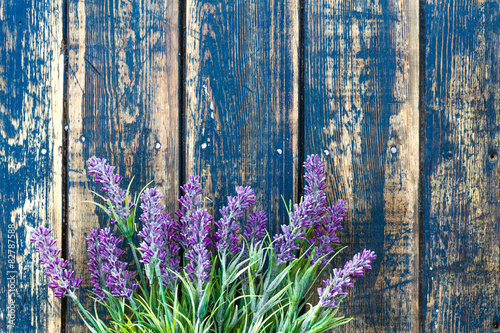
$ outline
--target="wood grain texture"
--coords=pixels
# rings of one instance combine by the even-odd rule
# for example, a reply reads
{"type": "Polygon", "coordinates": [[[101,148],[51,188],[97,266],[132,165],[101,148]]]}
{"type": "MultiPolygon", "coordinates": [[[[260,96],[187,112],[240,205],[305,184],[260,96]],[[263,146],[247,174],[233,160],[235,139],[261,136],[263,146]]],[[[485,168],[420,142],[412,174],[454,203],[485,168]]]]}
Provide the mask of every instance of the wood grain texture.
{"type": "Polygon", "coordinates": [[[55,332],[60,330],[60,302],[47,287],[49,280],[43,273],[43,267],[39,263],[40,256],[36,254],[30,240],[33,229],[41,225],[54,229],[53,235],[60,239],[62,220],[62,128],[64,59],[61,48],[63,38],[62,29],[62,1],[55,0],[46,2],[2,0],[0,4],[0,203],[1,210],[0,235],[0,305],[0,332],[55,332]],[[11,322],[8,316],[9,312],[15,316],[11,322]]]}
{"type": "Polygon", "coordinates": [[[288,201],[296,197],[298,161],[298,95],[299,65],[298,61],[299,9],[297,0],[283,1],[266,0],[208,1],[187,0],[186,5],[186,146],[185,163],[188,174],[200,174],[205,190],[205,204],[217,220],[220,216],[218,209],[227,203],[227,195],[236,195],[235,186],[251,186],[256,192],[256,207],[268,212],[268,229],[275,234],[287,215],[280,194],[288,201]]]}
{"type": "Polygon", "coordinates": [[[424,331],[429,332],[495,332],[494,323],[500,322],[500,193],[498,155],[500,144],[500,4],[496,1],[426,1],[426,103],[425,184],[424,207],[425,211],[424,310],[424,331]]]}
{"type": "Polygon", "coordinates": [[[415,332],[419,331],[418,286],[418,173],[419,169],[418,54],[418,3],[406,0],[360,2],[352,1],[306,1],[305,14],[305,154],[322,154],[327,166],[328,199],[332,202],[340,197],[348,202],[348,218],[340,235],[341,242],[349,247],[333,265],[339,267],[365,248],[374,250],[378,256],[371,271],[358,280],[341,306],[340,314],[355,318],[352,322],[338,330],[346,332],[415,332]]]}
{"type": "MultiPolygon", "coordinates": [[[[109,225],[109,220],[94,207],[80,202],[94,197],[89,191],[99,188],[85,172],[85,161],[93,155],[107,159],[124,178],[122,185],[126,187],[131,178],[135,176],[131,190],[136,193],[151,180],[155,180],[154,185],[165,195],[164,202],[172,213],[175,209],[179,184],[179,137],[178,24],[178,1],[125,1],[113,0],[93,2],[71,0],[69,12],[69,121],[69,253],[74,257],[78,275],[85,278],[85,287],[89,287],[90,279],[87,269],[86,236],[92,227],[109,225]]],[[[86,332],[76,312],[71,309],[69,319],[69,332],[86,332]]]]}

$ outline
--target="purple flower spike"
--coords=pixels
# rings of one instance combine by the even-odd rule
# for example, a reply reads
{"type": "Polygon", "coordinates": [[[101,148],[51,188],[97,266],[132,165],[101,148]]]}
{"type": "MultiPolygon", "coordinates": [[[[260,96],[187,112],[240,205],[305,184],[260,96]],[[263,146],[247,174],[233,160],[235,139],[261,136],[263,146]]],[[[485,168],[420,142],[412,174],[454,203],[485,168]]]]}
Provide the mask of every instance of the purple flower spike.
{"type": "Polygon", "coordinates": [[[181,188],[184,194],[178,201],[181,207],[174,214],[179,217],[180,238],[180,242],[184,249],[188,249],[189,245],[188,239],[189,235],[189,227],[193,222],[191,216],[198,206],[202,205],[199,195],[203,193],[203,191],[199,182],[199,176],[190,176],[189,182],[183,186],[181,188]]]}
{"type": "Polygon", "coordinates": [[[208,236],[211,230],[210,223],[213,218],[205,209],[198,209],[192,213],[192,219],[193,223],[189,227],[189,233],[188,242],[190,245],[185,256],[189,261],[185,268],[192,281],[196,278],[201,290],[201,285],[210,279],[210,271],[212,267],[210,260],[210,253],[207,249],[207,246],[211,244],[211,242],[208,236]]]}
{"type": "MultiPolygon", "coordinates": [[[[326,209],[328,215],[322,218],[322,224],[324,227],[327,234],[332,235],[338,230],[342,230],[343,228],[341,224],[342,220],[347,217],[347,211],[346,204],[343,200],[339,199],[337,203],[326,209]]],[[[338,243],[338,239],[336,236],[332,237],[332,243],[338,243]],[[336,239],[336,241],[333,240],[336,239]]]]}
{"type": "Polygon", "coordinates": [[[365,249],[362,254],[358,253],[353,258],[353,260],[348,261],[345,265],[343,269],[333,269],[333,278],[328,279],[323,281],[325,288],[318,288],[318,292],[321,306],[328,307],[333,309],[338,308],[340,302],[339,297],[347,294],[347,287],[353,287],[353,281],[355,278],[363,276],[364,270],[367,269],[371,269],[371,262],[377,258],[374,252],[365,249]]]}
{"type": "Polygon", "coordinates": [[[141,262],[147,265],[146,273],[151,282],[153,278],[153,271],[161,279],[162,283],[165,287],[172,286],[175,281],[177,281],[177,276],[169,270],[179,271],[180,260],[179,253],[179,228],[177,223],[170,215],[160,213],[164,208],[161,202],[162,196],[155,187],[151,189],[146,189],[141,196],[143,202],[141,205],[142,213],[140,219],[143,223],[143,229],[138,233],[143,239],[139,249],[142,253],[142,257],[141,262]]]}
{"type": "Polygon", "coordinates": [[[113,235],[108,227],[102,230],[92,229],[87,239],[88,243],[88,252],[90,260],[89,265],[89,271],[91,274],[93,290],[102,301],[106,298],[104,290],[109,291],[114,297],[124,297],[129,298],[138,286],[137,282],[132,280],[134,273],[125,270],[127,264],[117,259],[124,254],[123,250],[116,246],[122,241],[113,235]]]}
{"type": "MultiPolygon", "coordinates": [[[[114,210],[120,219],[127,220],[131,213],[131,211],[135,205],[131,202],[128,203],[128,207],[125,207],[125,202],[127,191],[119,187],[119,184],[123,177],[114,174],[115,166],[106,165],[106,159],[101,159],[94,156],[87,160],[88,168],[88,175],[96,175],[95,182],[102,184],[101,191],[108,193],[106,199],[110,201],[113,209],[109,209],[108,214],[113,217],[113,210],[114,210]]],[[[112,218],[111,221],[112,224],[117,224],[117,220],[112,218]]]]}
{"type": "Polygon", "coordinates": [[[243,233],[244,238],[249,241],[253,241],[253,244],[257,243],[263,240],[266,234],[266,229],[265,231],[267,220],[266,212],[259,210],[249,215],[248,221],[243,233]]]}
{"type": "MultiPolygon", "coordinates": [[[[294,205],[294,210],[289,214],[290,220],[290,226],[286,227],[285,224],[281,226],[283,234],[279,235],[275,235],[275,250],[277,257],[278,264],[285,263],[294,259],[294,251],[301,247],[296,243],[306,239],[307,230],[311,228],[320,228],[321,221],[326,209],[326,196],[323,191],[326,187],[325,181],[324,164],[318,155],[310,155],[304,163],[306,185],[304,189],[305,195],[301,203],[294,205]]],[[[307,241],[311,246],[318,242],[317,235],[313,233],[307,241]]],[[[310,256],[311,250],[307,250],[306,256],[310,256]]]]}
{"type": "Polygon", "coordinates": [[[102,301],[106,299],[105,293],[103,289],[105,286],[105,277],[101,273],[102,265],[102,261],[99,255],[99,248],[100,244],[99,237],[99,231],[96,229],[92,229],[87,237],[87,241],[88,245],[87,251],[89,256],[89,262],[88,264],[90,268],[88,270],[91,274],[91,283],[93,287],[92,289],[94,293],[98,296],[98,299],[102,301]]]}
{"type": "Polygon", "coordinates": [[[211,222],[213,218],[205,209],[197,208],[203,204],[199,197],[203,192],[197,176],[190,176],[189,182],[180,188],[185,194],[178,200],[180,207],[174,214],[179,217],[179,226],[180,233],[179,242],[185,250],[185,256],[188,261],[185,269],[189,277],[192,281],[197,280],[198,290],[201,292],[203,284],[210,279],[210,271],[212,267],[210,260],[210,253],[207,248],[212,243],[209,237],[211,230],[211,222]]]}
{"type": "MultiPolygon", "coordinates": [[[[294,205],[294,210],[289,214],[290,220],[290,226],[286,227],[282,225],[283,234],[279,235],[275,235],[275,250],[278,264],[285,263],[294,259],[294,251],[299,249],[301,243],[306,246],[304,256],[309,257],[313,253],[311,260],[312,265],[323,256],[332,253],[335,248],[331,245],[339,242],[336,231],[342,229],[340,222],[345,216],[346,211],[344,202],[340,200],[331,207],[327,207],[326,194],[323,192],[326,188],[324,166],[324,162],[316,155],[310,155],[304,164],[306,185],[304,189],[305,195],[301,203],[294,205]]],[[[325,264],[329,259],[326,257],[322,259],[321,264],[325,264]]]]}
{"type": "Polygon", "coordinates": [[[282,264],[292,260],[295,258],[294,251],[299,249],[300,247],[297,242],[300,238],[296,235],[295,231],[291,226],[287,225],[281,225],[282,234],[274,236],[275,244],[274,246],[277,257],[278,264],[282,264]]]}
{"type": "Polygon", "coordinates": [[[143,212],[141,215],[140,220],[145,224],[149,224],[155,222],[161,214],[161,212],[164,208],[161,202],[163,195],[155,188],[149,188],[145,189],[141,196],[141,199],[143,202],[140,207],[143,212]]]}
{"type": "Polygon", "coordinates": [[[45,265],[46,268],[45,275],[51,278],[49,284],[49,288],[54,289],[54,295],[57,297],[69,296],[74,297],[74,292],[81,284],[83,280],[74,278],[75,272],[67,268],[69,261],[62,259],[57,256],[61,253],[61,249],[54,244],[56,244],[56,240],[48,235],[53,231],[42,226],[40,226],[34,230],[32,237],[30,240],[36,244],[36,252],[41,254],[40,262],[45,265]]]}
{"type": "MultiPolygon", "coordinates": [[[[313,256],[310,263],[313,264],[323,256],[328,254],[334,252],[333,244],[338,244],[339,240],[336,232],[343,229],[341,222],[346,216],[346,207],[345,202],[339,199],[337,203],[326,209],[327,215],[322,218],[321,224],[314,229],[315,237],[307,240],[308,244],[313,245],[317,239],[318,243],[313,256]]],[[[328,257],[324,257],[320,263],[322,266],[328,262],[328,257]]]]}
{"type": "Polygon", "coordinates": [[[311,195],[319,191],[322,191],[326,189],[324,167],[325,165],[318,155],[311,155],[307,157],[305,164],[304,162],[305,173],[304,177],[307,183],[304,189],[306,195],[311,195]]]}
{"type": "Polygon", "coordinates": [[[309,155],[304,165],[305,173],[304,177],[307,183],[304,189],[304,199],[308,197],[312,198],[311,202],[312,206],[310,207],[307,215],[310,223],[314,226],[317,226],[321,221],[321,217],[324,215],[327,204],[326,195],[323,191],[327,188],[325,181],[324,163],[318,155],[309,155]]]}
{"type": "Polygon", "coordinates": [[[210,271],[212,267],[210,260],[210,253],[204,245],[200,244],[196,244],[187,252],[186,257],[189,261],[185,268],[192,282],[196,276],[197,281],[202,284],[209,280],[210,276],[210,271]]]}
{"type": "Polygon", "coordinates": [[[312,226],[312,222],[310,218],[313,214],[314,204],[314,198],[308,194],[300,204],[294,204],[294,212],[290,212],[290,225],[281,225],[282,234],[274,236],[275,242],[275,250],[277,257],[278,264],[285,263],[294,259],[295,258],[294,251],[300,249],[299,241],[306,239],[306,230],[312,226]]]}
{"type": "Polygon", "coordinates": [[[238,241],[237,233],[240,229],[239,225],[236,222],[236,218],[240,218],[244,215],[243,210],[248,210],[250,206],[255,203],[255,198],[254,191],[249,186],[245,187],[237,187],[236,189],[237,195],[233,197],[228,197],[228,205],[219,210],[223,217],[215,223],[218,229],[214,236],[219,252],[225,253],[228,249],[231,254],[241,250],[237,243],[238,241]]]}

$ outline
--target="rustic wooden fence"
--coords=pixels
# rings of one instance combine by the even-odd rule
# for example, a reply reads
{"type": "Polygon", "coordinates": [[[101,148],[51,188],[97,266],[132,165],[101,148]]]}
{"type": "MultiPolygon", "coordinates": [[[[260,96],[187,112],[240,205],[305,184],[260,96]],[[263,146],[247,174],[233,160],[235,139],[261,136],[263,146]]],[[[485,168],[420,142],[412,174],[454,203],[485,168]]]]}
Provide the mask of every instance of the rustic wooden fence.
{"type": "Polygon", "coordinates": [[[86,158],[95,155],[109,159],[128,180],[135,174],[134,191],[153,179],[166,195],[166,203],[173,212],[181,184],[189,174],[201,174],[207,203],[215,211],[237,185],[251,185],[257,193],[257,204],[268,212],[271,222],[269,227],[275,234],[286,216],[280,197],[297,200],[301,192],[301,162],[309,153],[321,154],[328,167],[329,200],[346,199],[350,214],[340,239],[349,246],[342,260],[367,247],[379,255],[371,272],[357,282],[341,311],[357,318],[339,332],[500,332],[500,169],[498,159],[500,140],[500,3],[496,0],[377,0],[355,1],[323,0],[0,0],[0,195],[1,201],[0,332],[8,332],[9,313],[15,317],[13,332],[84,332],[72,305],[54,299],[28,239],[34,226],[45,225],[53,228],[78,275],[86,276],[86,234],[92,226],[107,224],[92,206],[81,204],[95,189],[84,170],[86,158]]]}

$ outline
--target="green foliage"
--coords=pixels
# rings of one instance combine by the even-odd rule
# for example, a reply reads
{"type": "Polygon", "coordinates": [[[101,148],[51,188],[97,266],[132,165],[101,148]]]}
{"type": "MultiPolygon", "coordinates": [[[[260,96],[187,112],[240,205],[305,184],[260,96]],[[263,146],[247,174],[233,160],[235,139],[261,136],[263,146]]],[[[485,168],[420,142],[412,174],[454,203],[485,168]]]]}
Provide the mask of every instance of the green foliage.
{"type": "Polygon", "coordinates": [[[321,272],[318,262],[312,265],[304,255],[286,264],[275,265],[271,239],[268,234],[264,244],[245,245],[249,253],[245,255],[244,246],[240,253],[229,261],[227,266],[213,264],[211,277],[202,290],[183,272],[174,272],[179,279],[175,289],[164,288],[157,278],[149,283],[149,293],[135,292],[129,299],[113,296],[108,291],[106,301],[93,300],[106,308],[110,319],[105,322],[99,318],[96,310],[93,316],[81,307],[82,317],[91,332],[169,333],[274,332],[325,332],[337,326],[347,323],[351,319],[336,315],[338,309],[325,308],[318,305],[314,306],[305,303],[313,294],[311,289],[321,272]]]}

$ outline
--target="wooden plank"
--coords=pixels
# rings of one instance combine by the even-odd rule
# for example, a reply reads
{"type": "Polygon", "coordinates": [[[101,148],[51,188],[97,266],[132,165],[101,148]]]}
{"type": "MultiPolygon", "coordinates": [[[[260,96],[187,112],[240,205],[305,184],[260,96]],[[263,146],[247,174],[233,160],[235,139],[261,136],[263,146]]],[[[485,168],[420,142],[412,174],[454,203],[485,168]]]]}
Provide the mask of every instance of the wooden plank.
{"type": "Polygon", "coordinates": [[[34,229],[42,225],[54,229],[53,234],[60,239],[62,220],[62,112],[64,69],[64,58],[61,48],[63,38],[62,1],[56,0],[47,2],[0,0],[0,200],[1,204],[0,241],[1,256],[0,265],[0,332],[59,332],[61,325],[60,302],[47,287],[49,280],[43,273],[43,268],[38,261],[40,257],[29,240],[34,229]]]}
{"type": "Polygon", "coordinates": [[[425,105],[426,136],[425,149],[426,153],[424,205],[425,214],[424,307],[424,331],[429,332],[496,332],[500,330],[500,225],[498,221],[500,214],[500,170],[498,164],[498,151],[500,144],[500,14],[498,3],[489,1],[426,1],[426,101],[425,105]]]}
{"type": "MultiPolygon", "coordinates": [[[[91,227],[108,225],[109,221],[94,207],[80,204],[81,200],[94,198],[89,191],[97,189],[85,172],[85,161],[93,155],[105,158],[112,164],[118,166],[117,172],[124,176],[122,183],[124,188],[135,175],[132,191],[137,192],[151,180],[156,180],[155,185],[166,195],[164,202],[172,213],[175,209],[178,196],[179,163],[178,120],[179,111],[178,52],[178,2],[169,0],[147,1],[109,1],[92,2],[82,1],[71,1],[69,11],[69,128],[69,250],[78,266],[78,275],[85,277],[85,287],[89,287],[90,277],[87,271],[86,235],[91,227]]],[[[85,332],[77,315],[72,309],[69,318],[69,332],[85,332]]]]}
{"type": "Polygon", "coordinates": [[[205,202],[216,219],[220,217],[218,209],[227,203],[227,195],[235,195],[235,186],[251,186],[256,192],[256,207],[267,212],[269,217],[268,228],[275,234],[287,216],[280,194],[288,201],[296,197],[298,161],[298,97],[299,64],[298,60],[299,8],[297,0],[275,1],[238,0],[234,1],[207,1],[187,0],[186,5],[186,130],[186,148],[185,163],[188,173],[200,175],[205,191],[205,202]]]}
{"type": "Polygon", "coordinates": [[[328,197],[331,203],[338,198],[346,199],[348,206],[348,218],[344,223],[344,231],[340,233],[340,242],[350,246],[333,265],[339,268],[356,253],[366,248],[375,251],[378,256],[367,276],[357,281],[342,305],[339,313],[356,319],[337,331],[350,332],[419,332],[418,279],[419,250],[418,241],[418,176],[419,172],[418,51],[419,39],[418,2],[406,0],[348,2],[323,0],[305,2],[305,125],[305,154],[322,154],[327,166],[328,197]]]}

